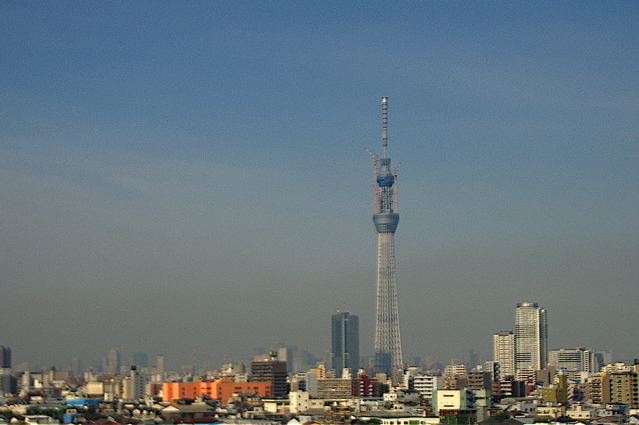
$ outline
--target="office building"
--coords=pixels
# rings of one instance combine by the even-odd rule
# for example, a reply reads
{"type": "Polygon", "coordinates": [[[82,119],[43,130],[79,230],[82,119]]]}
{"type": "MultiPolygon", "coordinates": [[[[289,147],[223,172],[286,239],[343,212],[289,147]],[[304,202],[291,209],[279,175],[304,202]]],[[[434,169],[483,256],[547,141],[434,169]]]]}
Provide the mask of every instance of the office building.
{"type": "Polygon", "coordinates": [[[348,312],[339,312],[332,315],[331,328],[331,366],[335,371],[337,377],[342,377],[343,369],[348,369],[353,377],[359,368],[359,321],[357,316],[348,312]]]}
{"type": "Polygon", "coordinates": [[[570,372],[584,372],[593,373],[598,371],[595,356],[593,352],[582,347],[578,347],[574,349],[564,348],[556,350],[551,350],[549,354],[549,365],[555,367],[557,371],[564,370],[570,372]]]}
{"type": "Polygon", "coordinates": [[[276,355],[273,352],[272,355],[255,359],[251,364],[251,380],[254,382],[270,382],[272,385],[272,397],[284,397],[288,393],[287,378],[287,367],[286,362],[278,359],[276,355]]]}

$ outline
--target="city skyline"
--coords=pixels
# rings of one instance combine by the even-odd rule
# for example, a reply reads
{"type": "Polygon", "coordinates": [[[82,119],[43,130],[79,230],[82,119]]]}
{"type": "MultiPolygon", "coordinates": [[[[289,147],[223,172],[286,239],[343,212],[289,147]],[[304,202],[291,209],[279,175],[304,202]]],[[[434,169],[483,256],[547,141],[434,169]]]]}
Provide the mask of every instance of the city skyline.
{"type": "Polygon", "coordinates": [[[617,307],[610,299],[634,299],[639,272],[638,192],[637,188],[639,68],[638,4],[632,3],[448,4],[414,3],[393,7],[374,1],[365,8],[354,4],[239,4],[228,2],[153,5],[149,3],[45,3],[8,1],[0,4],[1,91],[0,120],[1,277],[3,344],[12,348],[13,363],[67,364],[72,356],[99,363],[110,348],[164,354],[171,365],[190,364],[194,359],[216,365],[282,340],[323,356],[331,345],[326,320],[337,309],[358,312],[362,355],[372,355],[375,317],[375,233],[370,224],[370,166],[365,149],[378,146],[378,98],[391,97],[393,157],[402,161],[402,232],[397,255],[404,357],[463,358],[469,348],[489,359],[493,332],[511,327],[513,304],[532,299],[552,313],[549,349],[585,346],[595,351],[612,348],[619,359],[635,355],[633,323],[639,322],[637,309],[617,307]],[[587,322],[594,302],[600,320],[587,322]]]}

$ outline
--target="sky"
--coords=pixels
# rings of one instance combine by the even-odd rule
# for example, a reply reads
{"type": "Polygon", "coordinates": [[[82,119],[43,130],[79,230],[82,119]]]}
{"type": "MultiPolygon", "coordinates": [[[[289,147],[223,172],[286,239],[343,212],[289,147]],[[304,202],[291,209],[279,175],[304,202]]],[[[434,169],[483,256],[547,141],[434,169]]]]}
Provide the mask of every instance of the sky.
{"type": "Polygon", "coordinates": [[[361,354],[371,354],[374,328],[376,236],[372,222],[372,166],[366,150],[381,151],[380,96],[389,96],[390,155],[400,168],[399,191],[400,222],[396,236],[400,313],[404,354],[441,360],[465,359],[469,348],[490,359],[493,332],[513,328],[515,303],[532,300],[548,310],[550,348],[584,346],[596,350],[612,350],[618,360],[639,357],[636,325],[639,321],[639,184],[639,3],[628,1],[501,2],[253,1],[180,2],[6,1],[0,2],[0,321],[0,344],[12,346],[15,362],[67,366],[73,356],[97,363],[110,348],[165,354],[170,367],[194,362],[214,367],[227,360],[250,358],[258,348],[292,344],[322,356],[330,350],[330,315],[339,308],[360,315],[361,354]]]}

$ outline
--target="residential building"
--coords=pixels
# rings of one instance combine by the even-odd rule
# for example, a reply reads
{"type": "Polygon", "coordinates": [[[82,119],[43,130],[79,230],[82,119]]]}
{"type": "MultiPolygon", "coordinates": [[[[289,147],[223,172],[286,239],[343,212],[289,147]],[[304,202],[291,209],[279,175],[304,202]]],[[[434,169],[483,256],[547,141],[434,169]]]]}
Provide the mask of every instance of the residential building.
{"type": "Polygon", "coordinates": [[[495,362],[499,363],[500,376],[515,376],[515,334],[511,331],[501,331],[493,334],[493,345],[494,351],[493,358],[495,362]]]}
{"type": "Polygon", "coordinates": [[[602,402],[605,404],[621,404],[630,407],[639,407],[639,393],[638,374],[633,370],[630,371],[614,372],[604,375],[602,379],[602,402]]]}
{"type": "Polygon", "coordinates": [[[433,392],[443,388],[443,380],[441,376],[437,376],[432,374],[418,374],[413,377],[413,387],[414,391],[418,392],[423,399],[432,400],[433,392]]]}
{"type": "Polygon", "coordinates": [[[548,359],[548,345],[547,314],[545,309],[539,307],[537,303],[525,302],[517,303],[515,318],[515,367],[522,377],[529,374],[534,374],[534,371],[542,369],[546,366],[548,359]]]}

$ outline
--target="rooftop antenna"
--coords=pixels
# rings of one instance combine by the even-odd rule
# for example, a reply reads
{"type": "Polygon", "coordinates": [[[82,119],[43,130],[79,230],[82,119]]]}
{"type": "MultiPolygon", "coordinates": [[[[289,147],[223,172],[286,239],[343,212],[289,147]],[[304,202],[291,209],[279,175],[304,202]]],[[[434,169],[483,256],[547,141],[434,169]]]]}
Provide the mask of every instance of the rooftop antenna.
{"type": "Polygon", "coordinates": [[[382,130],[383,152],[383,157],[386,158],[388,157],[388,97],[384,96],[381,98],[382,112],[382,130]]]}

